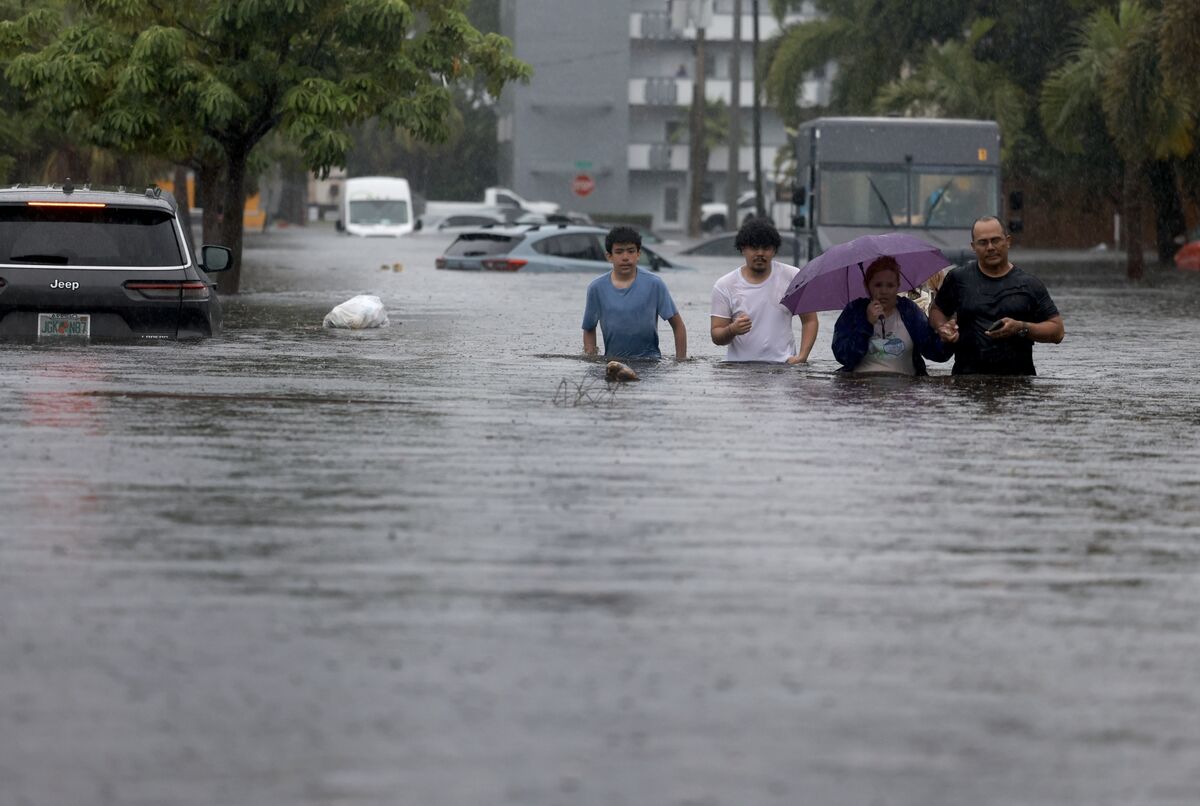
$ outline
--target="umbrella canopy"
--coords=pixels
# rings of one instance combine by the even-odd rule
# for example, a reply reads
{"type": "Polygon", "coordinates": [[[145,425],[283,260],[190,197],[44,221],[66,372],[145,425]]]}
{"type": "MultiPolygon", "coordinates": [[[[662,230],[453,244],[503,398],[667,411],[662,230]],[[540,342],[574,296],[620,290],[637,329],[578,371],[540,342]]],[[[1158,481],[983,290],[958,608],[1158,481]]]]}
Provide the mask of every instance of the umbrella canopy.
{"type": "Polygon", "coordinates": [[[791,283],[781,303],[795,314],[841,309],[854,299],[868,296],[863,281],[866,269],[877,257],[888,256],[895,258],[900,267],[900,291],[911,291],[951,264],[937,247],[917,237],[902,232],[862,236],[848,242],[834,246],[805,265],[791,283]]]}

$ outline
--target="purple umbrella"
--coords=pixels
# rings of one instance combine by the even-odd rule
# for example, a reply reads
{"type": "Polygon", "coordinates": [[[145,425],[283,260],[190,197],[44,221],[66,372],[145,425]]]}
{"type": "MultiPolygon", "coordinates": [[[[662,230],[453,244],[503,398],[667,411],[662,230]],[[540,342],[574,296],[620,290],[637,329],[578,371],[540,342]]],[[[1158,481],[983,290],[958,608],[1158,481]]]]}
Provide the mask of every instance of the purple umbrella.
{"type": "Polygon", "coordinates": [[[851,300],[868,296],[863,281],[866,269],[877,257],[888,256],[895,258],[900,267],[900,291],[911,291],[950,264],[937,247],[917,237],[902,233],[887,233],[876,235],[866,235],[832,247],[806,264],[792,282],[780,303],[796,314],[830,310],[842,310],[851,300]]]}

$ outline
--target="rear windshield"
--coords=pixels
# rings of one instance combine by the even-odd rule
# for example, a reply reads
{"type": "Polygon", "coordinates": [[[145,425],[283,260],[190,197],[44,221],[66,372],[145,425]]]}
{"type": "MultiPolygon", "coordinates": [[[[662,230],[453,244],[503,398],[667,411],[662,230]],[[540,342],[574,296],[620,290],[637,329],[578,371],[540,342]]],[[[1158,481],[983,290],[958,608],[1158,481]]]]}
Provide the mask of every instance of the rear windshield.
{"type": "Polygon", "coordinates": [[[515,245],[519,239],[514,237],[490,233],[467,233],[459,236],[449,247],[445,252],[445,256],[452,257],[481,257],[501,255],[507,254],[515,245]]]}
{"type": "Polygon", "coordinates": [[[604,261],[605,257],[604,251],[597,236],[585,233],[573,233],[551,236],[543,239],[533,244],[534,249],[543,254],[581,260],[604,261]]]}
{"type": "Polygon", "coordinates": [[[69,266],[156,267],[179,266],[185,263],[171,213],[160,209],[60,207],[37,207],[11,204],[0,206],[0,263],[69,266]]]}

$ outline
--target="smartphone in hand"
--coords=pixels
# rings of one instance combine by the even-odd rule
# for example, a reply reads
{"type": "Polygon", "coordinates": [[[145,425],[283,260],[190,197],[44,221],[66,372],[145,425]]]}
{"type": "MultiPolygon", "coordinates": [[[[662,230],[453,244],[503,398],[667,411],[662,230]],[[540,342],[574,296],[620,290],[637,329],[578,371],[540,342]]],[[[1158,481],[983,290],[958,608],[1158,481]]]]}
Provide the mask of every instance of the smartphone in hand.
{"type": "Polygon", "coordinates": [[[997,320],[990,325],[987,329],[986,332],[990,333],[995,332],[1001,329],[1004,325],[1003,320],[997,320]]]}

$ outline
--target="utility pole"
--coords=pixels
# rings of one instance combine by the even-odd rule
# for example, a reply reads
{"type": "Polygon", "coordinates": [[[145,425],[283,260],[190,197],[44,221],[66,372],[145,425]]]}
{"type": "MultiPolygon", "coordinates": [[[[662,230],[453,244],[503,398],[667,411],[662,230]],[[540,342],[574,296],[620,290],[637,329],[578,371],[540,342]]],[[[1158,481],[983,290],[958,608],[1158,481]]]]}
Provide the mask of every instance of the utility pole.
{"type": "Polygon", "coordinates": [[[701,209],[703,202],[703,186],[707,168],[708,152],[705,136],[705,96],[706,92],[705,49],[705,27],[698,27],[704,20],[696,19],[697,23],[695,45],[696,60],[689,128],[689,167],[690,181],[688,227],[688,237],[697,238],[701,233],[701,209]]]}
{"type": "Polygon", "coordinates": [[[738,200],[740,188],[740,162],[739,158],[741,134],[740,129],[740,65],[742,0],[734,0],[733,11],[732,52],[730,74],[731,85],[730,124],[728,139],[728,154],[726,192],[726,229],[736,229],[740,223],[738,219],[738,200]]]}
{"type": "Polygon", "coordinates": [[[761,102],[759,52],[760,33],[759,28],[759,0],[752,0],[753,28],[753,42],[752,47],[753,63],[753,138],[754,189],[755,193],[756,215],[762,218],[765,214],[765,208],[762,184],[761,147],[761,102]]]}

